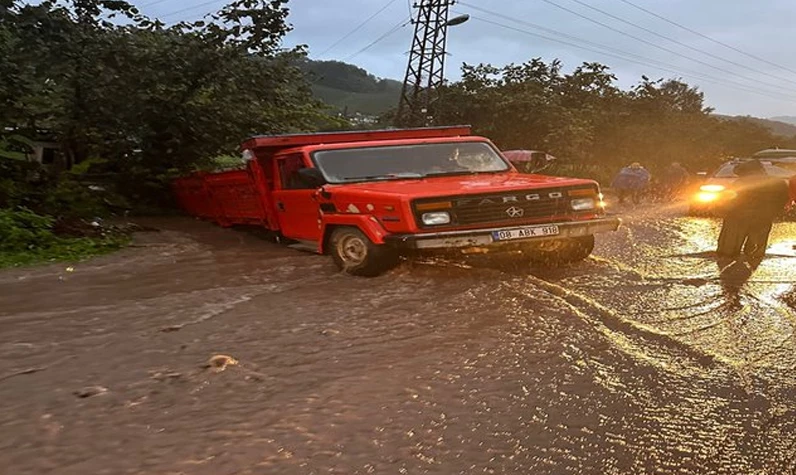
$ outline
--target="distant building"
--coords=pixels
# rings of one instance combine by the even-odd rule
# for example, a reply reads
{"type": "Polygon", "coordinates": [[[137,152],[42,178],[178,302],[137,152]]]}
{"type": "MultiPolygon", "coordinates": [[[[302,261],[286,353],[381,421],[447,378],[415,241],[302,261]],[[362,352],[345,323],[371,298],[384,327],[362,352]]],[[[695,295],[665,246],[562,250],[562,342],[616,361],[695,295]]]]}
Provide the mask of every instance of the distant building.
{"type": "Polygon", "coordinates": [[[9,152],[14,154],[25,160],[38,163],[47,166],[55,165],[60,159],[61,165],[65,165],[61,151],[61,146],[45,133],[38,133],[31,139],[31,134],[21,133],[10,129],[6,129],[6,133],[4,138],[9,152]]]}
{"type": "Polygon", "coordinates": [[[39,163],[43,165],[53,165],[61,150],[60,145],[54,142],[46,142],[32,141],[32,147],[33,151],[31,160],[39,163]]]}

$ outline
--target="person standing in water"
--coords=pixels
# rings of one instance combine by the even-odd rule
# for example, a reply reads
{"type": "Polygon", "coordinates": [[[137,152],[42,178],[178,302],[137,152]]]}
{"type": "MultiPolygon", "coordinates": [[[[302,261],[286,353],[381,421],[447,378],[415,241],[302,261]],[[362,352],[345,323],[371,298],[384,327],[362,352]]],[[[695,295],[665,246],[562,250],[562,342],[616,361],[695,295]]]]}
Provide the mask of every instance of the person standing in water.
{"type": "Polygon", "coordinates": [[[765,254],[771,229],[776,216],[782,212],[789,200],[789,187],[785,180],[767,175],[761,162],[756,159],[736,165],[734,172],[739,177],[736,183],[736,195],[728,205],[717,244],[717,254],[719,258],[736,259],[742,252],[748,257],[755,260],[762,259],[765,254]]]}
{"type": "Polygon", "coordinates": [[[674,201],[679,197],[685,187],[688,183],[690,176],[689,172],[678,162],[674,162],[665,170],[663,177],[663,183],[662,198],[667,201],[674,201]]]}
{"type": "Polygon", "coordinates": [[[623,204],[628,196],[631,198],[634,204],[639,204],[641,200],[641,196],[648,186],[651,178],[650,173],[637,162],[633,162],[630,166],[622,168],[613,181],[611,187],[617,191],[620,204],[623,204]]]}

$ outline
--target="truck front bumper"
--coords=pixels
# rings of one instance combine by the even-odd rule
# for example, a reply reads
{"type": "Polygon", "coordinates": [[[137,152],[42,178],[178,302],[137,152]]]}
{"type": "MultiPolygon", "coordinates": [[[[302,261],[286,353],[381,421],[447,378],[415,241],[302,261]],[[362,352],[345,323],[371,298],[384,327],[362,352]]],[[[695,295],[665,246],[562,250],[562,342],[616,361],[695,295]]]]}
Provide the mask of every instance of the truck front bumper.
{"type": "Polygon", "coordinates": [[[531,225],[505,227],[460,231],[453,231],[433,233],[403,234],[393,234],[385,237],[386,244],[402,249],[430,250],[435,249],[476,247],[509,246],[530,241],[570,238],[585,236],[603,232],[616,231],[622,222],[619,218],[610,217],[583,221],[572,221],[553,223],[543,223],[531,225]],[[495,234],[499,233],[535,227],[558,227],[558,233],[554,235],[549,235],[502,240],[495,239],[495,234]]]}

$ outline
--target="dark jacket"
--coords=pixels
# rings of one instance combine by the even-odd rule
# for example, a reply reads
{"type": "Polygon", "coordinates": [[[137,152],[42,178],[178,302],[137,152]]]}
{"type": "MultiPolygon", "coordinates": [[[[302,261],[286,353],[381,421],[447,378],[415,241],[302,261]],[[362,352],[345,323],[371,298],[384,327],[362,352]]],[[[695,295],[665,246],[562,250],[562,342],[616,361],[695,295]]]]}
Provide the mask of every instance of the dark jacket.
{"type": "Polygon", "coordinates": [[[689,173],[685,168],[681,167],[674,166],[670,166],[665,172],[663,178],[663,184],[670,186],[681,186],[687,183],[689,179],[689,173]]]}
{"type": "Polygon", "coordinates": [[[771,220],[782,212],[789,200],[789,189],[788,184],[784,179],[761,175],[741,176],[736,183],[736,196],[731,205],[730,213],[748,216],[753,219],[771,220]]]}
{"type": "Polygon", "coordinates": [[[641,168],[624,167],[617,175],[614,179],[611,186],[616,189],[639,190],[646,188],[650,180],[650,174],[646,169],[641,168]]]}

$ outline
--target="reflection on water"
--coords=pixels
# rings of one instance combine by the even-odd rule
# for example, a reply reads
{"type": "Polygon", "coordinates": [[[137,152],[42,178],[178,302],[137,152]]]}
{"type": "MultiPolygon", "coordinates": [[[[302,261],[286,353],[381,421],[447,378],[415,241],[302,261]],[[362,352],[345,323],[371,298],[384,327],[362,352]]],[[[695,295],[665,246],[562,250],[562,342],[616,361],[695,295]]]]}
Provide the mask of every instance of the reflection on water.
{"type": "Polygon", "coordinates": [[[584,291],[597,292],[601,301],[610,302],[618,313],[633,321],[654,326],[662,333],[674,336],[687,344],[732,361],[741,362],[747,368],[759,367],[796,368],[796,348],[793,337],[796,320],[792,308],[783,304],[783,294],[791,290],[796,277],[795,223],[776,223],[771,235],[770,246],[764,260],[750,261],[742,256],[738,260],[717,261],[714,250],[720,222],[712,219],[671,216],[652,216],[633,224],[632,238],[645,244],[632,246],[626,242],[630,234],[606,235],[598,251],[607,258],[619,260],[642,274],[644,285],[630,285],[631,280],[616,276],[611,279],[612,288],[589,285],[582,287],[584,291]]]}
{"type": "Polygon", "coordinates": [[[55,267],[0,273],[0,410],[0,465],[9,473],[252,473],[285,474],[339,473],[786,473],[793,464],[793,435],[796,431],[796,352],[793,303],[794,259],[783,256],[796,228],[787,222],[775,225],[770,255],[756,266],[718,266],[712,254],[718,222],[641,212],[620,232],[599,236],[596,256],[574,266],[550,270],[435,260],[406,264],[388,275],[368,280],[341,276],[325,258],[282,248],[249,235],[185,220],[148,223],[165,231],[141,239],[137,248],[76,266],[74,273],[55,267]],[[219,372],[205,367],[209,357],[221,354],[239,362],[219,372]],[[95,386],[108,389],[95,397],[74,397],[95,386]]]}
{"type": "Polygon", "coordinates": [[[736,259],[718,258],[717,263],[721,285],[732,308],[737,310],[741,307],[739,294],[741,290],[746,283],[760,264],[760,260],[750,261],[741,257],[736,259]]]}

